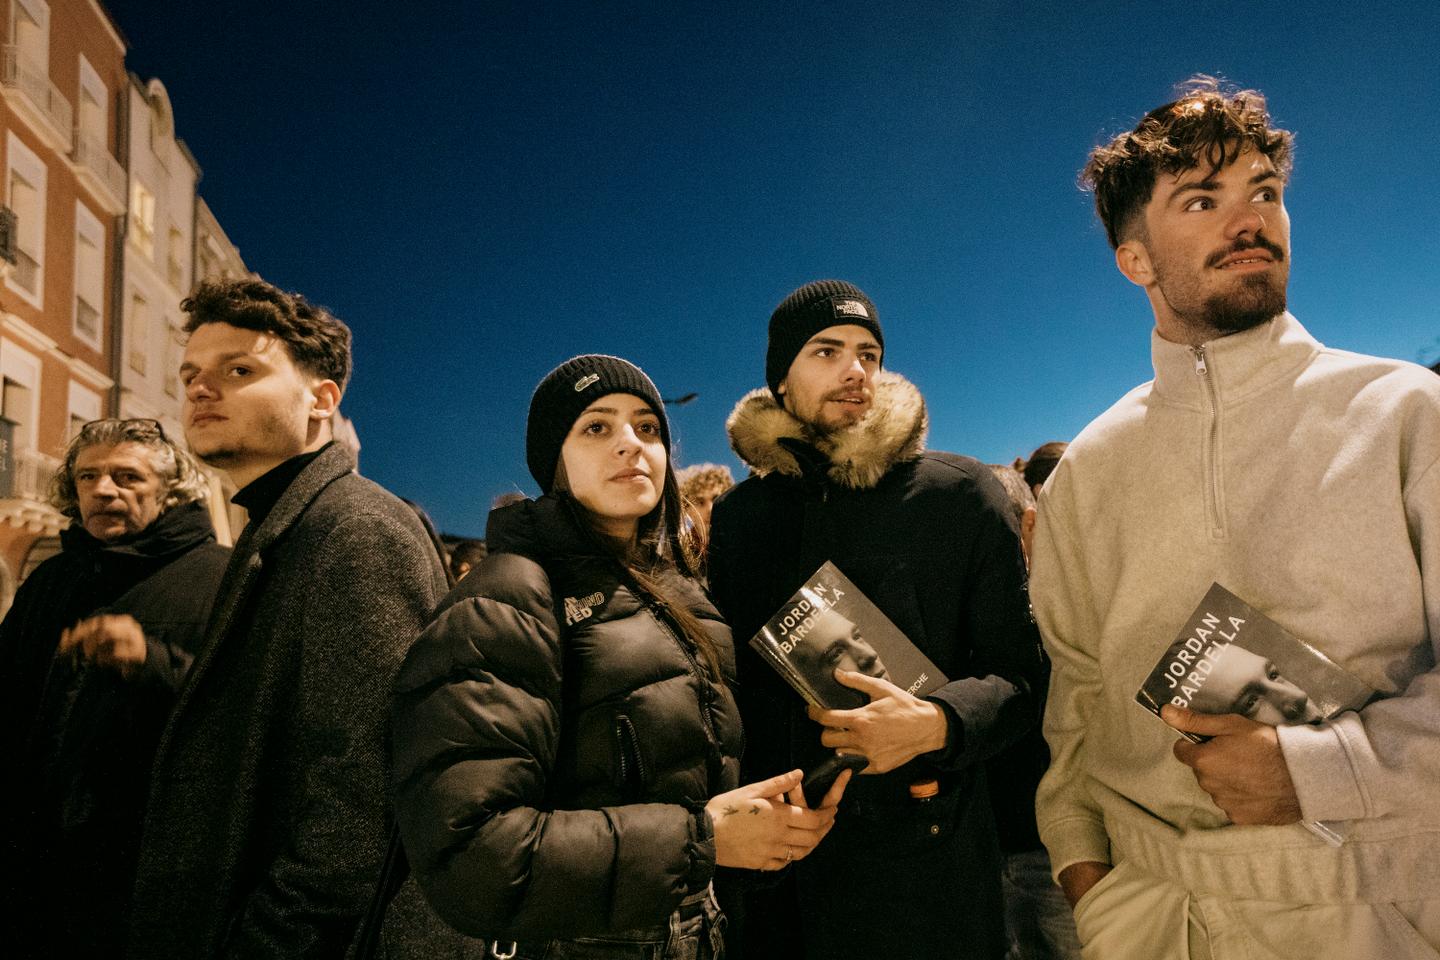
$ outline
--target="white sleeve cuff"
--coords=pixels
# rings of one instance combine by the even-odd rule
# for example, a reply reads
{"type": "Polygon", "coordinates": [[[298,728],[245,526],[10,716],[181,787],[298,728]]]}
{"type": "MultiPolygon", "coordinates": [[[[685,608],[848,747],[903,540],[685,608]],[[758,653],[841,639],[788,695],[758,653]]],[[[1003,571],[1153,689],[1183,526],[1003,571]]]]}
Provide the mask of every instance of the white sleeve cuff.
{"type": "Polygon", "coordinates": [[[1343,736],[1334,722],[1316,726],[1305,724],[1277,726],[1278,739],[1301,809],[1303,819],[1327,821],[1360,819],[1367,816],[1367,804],[1348,753],[1343,736]]]}

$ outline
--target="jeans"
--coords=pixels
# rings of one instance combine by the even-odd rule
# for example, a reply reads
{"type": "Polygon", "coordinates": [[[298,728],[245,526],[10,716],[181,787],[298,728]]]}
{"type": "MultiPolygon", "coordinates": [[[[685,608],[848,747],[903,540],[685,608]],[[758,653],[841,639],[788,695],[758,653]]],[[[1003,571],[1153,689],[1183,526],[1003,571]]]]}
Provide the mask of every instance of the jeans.
{"type": "Polygon", "coordinates": [[[723,933],[725,920],[709,887],[684,899],[665,923],[651,927],[590,937],[522,943],[492,942],[487,956],[496,960],[723,960],[723,933]]]}
{"type": "Polygon", "coordinates": [[[1050,861],[1044,849],[1004,855],[1002,875],[1006,933],[1009,944],[1006,960],[1080,960],[1080,948],[1071,909],[1061,890],[1052,879],[1050,861]]]}

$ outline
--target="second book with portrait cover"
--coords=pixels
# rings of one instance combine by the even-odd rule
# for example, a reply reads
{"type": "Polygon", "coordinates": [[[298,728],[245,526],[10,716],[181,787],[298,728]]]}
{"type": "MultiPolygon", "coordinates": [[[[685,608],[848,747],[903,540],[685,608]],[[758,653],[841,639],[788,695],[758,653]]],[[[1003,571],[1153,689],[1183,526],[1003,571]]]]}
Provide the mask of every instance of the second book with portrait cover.
{"type": "Polygon", "coordinates": [[[750,641],[750,645],[809,703],[827,709],[852,709],[868,703],[868,696],[838,682],[833,676],[837,667],[884,679],[921,698],[948,682],[946,677],[833,562],[827,561],[791,596],[750,641]]]}

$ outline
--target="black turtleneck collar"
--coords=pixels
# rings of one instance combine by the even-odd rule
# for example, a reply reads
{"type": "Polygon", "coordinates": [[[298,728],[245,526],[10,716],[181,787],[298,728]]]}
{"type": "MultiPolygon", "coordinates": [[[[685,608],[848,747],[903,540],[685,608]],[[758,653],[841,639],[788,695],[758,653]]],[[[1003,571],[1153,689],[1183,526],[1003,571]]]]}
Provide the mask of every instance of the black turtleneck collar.
{"type": "Polygon", "coordinates": [[[104,553],[114,555],[161,558],[189,550],[200,543],[214,538],[214,530],[206,503],[201,500],[166,509],[149,527],[137,533],[106,541],[94,537],[77,521],[60,534],[63,551],[79,553],[104,553]]]}
{"type": "Polygon", "coordinates": [[[297,455],[281,463],[242,488],[231,498],[234,503],[246,509],[250,524],[257,528],[305,467],[336,442],[332,440],[317,450],[297,455]]]}

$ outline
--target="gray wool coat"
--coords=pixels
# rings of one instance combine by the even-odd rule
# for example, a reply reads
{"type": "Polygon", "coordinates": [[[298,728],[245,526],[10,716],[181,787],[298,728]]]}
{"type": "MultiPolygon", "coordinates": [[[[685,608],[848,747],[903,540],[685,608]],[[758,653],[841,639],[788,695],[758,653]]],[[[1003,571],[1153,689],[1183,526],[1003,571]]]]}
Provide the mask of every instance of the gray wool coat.
{"type": "MultiPolygon", "coordinates": [[[[386,799],[388,686],[410,645],[446,588],[440,560],[414,513],[395,497],[355,472],[350,453],[334,444],[305,467],[258,526],[248,525],[238,540],[217,597],[203,647],[161,739],[152,774],[135,888],[128,956],[135,958],[344,957],[377,883],[391,819],[386,799]]],[[[412,898],[408,909],[395,911],[411,921],[410,939],[449,936],[424,906],[412,898]]],[[[451,956],[464,948],[425,950],[427,956],[451,956]]]]}

